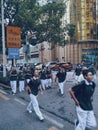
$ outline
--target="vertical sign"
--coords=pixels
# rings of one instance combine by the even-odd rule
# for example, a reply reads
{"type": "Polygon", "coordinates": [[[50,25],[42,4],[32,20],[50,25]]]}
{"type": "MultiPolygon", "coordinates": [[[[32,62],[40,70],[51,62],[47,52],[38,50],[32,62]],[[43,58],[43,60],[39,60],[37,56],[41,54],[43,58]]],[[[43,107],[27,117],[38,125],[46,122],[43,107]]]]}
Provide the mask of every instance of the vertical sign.
{"type": "Polygon", "coordinates": [[[21,46],[21,38],[20,31],[21,31],[19,27],[9,26],[7,26],[7,48],[20,48],[21,46]]]}

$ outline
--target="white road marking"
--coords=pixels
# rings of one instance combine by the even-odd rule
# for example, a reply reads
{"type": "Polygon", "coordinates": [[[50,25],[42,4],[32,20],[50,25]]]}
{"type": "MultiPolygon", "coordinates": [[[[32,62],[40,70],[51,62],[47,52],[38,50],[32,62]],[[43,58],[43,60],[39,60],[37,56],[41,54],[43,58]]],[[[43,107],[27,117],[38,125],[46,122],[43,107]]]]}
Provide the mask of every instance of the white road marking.
{"type": "Polygon", "coordinates": [[[14,100],[21,104],[25,106],[27,104],[17,98],[14,98],[14,100]]]}
{"type": "Polygon", "coordinates": [[[8,94],[4,91],[0,89],[0,92],[3,94],[7,95],[8,94]]]}
{"type": "Polygon", "coordinates": [[[43,114],[44,118],[48,120],[50,122],[54,124],[60,128],[63,128],[65,126],[63,124],[50,117],[45,114],[43,114]]]}

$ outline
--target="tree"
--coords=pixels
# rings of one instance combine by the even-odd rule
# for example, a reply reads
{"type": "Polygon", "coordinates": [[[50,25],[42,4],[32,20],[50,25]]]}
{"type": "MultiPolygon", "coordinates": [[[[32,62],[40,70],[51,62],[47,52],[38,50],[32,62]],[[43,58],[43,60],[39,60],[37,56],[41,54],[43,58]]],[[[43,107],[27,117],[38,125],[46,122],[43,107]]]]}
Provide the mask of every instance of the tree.
{"type": "Polygon", "coordinates": [[[41,36],[43,36],[43,39],[54,44],[62,42],[61,41],[61,19],[65,12],[65,5],[63,3],[59,3],[53,2],[55,3],[50,3],[46,5],[41,8],[41,17],[40,15],[41,22],[40,26],[42,27],[41,30],[42,33],[41,34],[40,32],[41,36]]]}
{"type": "Polygon", "coordinates": [[[65,30],[70,37],[70,41],[73,42],[75,35],[75,25],[73,24],[67,24],[65,28],[65,30]]]}
{"type": "MultiPolygon", "coordinates": [[[[14,18],[17,13],[18,9],[18,0],[5,0],[3,1],[4,5],[3,6],[4,10],[4,14],[5,28],[7,23],[7,21],[9,25],[12,25],[14,18]]],[[[2,27],[0,23],[0,41],[2,41],[2,27]]],[[[1,18],[1,1],[0,3],[0,20],[1,18]]],[[[0,44],[0,48],[2,48],[2,44],[0,44]]],[[[2,49],[0,49],[0,53],[2,53],[2,49]]]]}
{"type": "Polygon", "coordinates": [[[61,19],[64,13],[65,8],[64,4],[60,3],[55,3],[57,2],[52,3],[42,6],[42,7],[36,4],[36,0],[5,0],[4,6],[5,12],[5,19],[9,20],[9,21],[8,25],[17,26],[21,28],[21,32],[22,44],[26,43],[25,42],[26,31],[27,32],[29,32],[29,38],[30,44],[32,44],[34,45],[43,41],[46,41],[54,43],[60,42],[61,38],[60,34],[61,26],[61,19]]]}

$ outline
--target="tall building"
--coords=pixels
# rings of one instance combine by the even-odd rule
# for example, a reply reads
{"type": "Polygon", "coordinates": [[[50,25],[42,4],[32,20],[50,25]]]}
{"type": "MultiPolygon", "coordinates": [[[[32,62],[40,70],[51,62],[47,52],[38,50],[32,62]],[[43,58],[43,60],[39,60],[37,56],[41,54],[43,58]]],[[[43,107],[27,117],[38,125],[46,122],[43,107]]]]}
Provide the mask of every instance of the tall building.
{"type": "Polygon", "coordinates": [[[96,28],[97,25],[95,24],[97,23],[96,20],[97,20],[96,17],[97,9],[96,11],[97,7],[96,9],[97,6],[96,5],[98,4],[97,0],[71,0],[70,7],[70,22],[76,25],[76,38],[78,41],[81,40],[86,40],[97,39],[96,32],[97,31],[96,28]]]}
{"type": "Polygon", "coordinates": [[[83,60],[95,63],[95,61],[98,65],[98,0],[70,0],[70,24],[74,24],[75,25],[75,29],[74,42],[70,42],[70,44],[66,45],[68,52],[66,52],[66,60],[68,60],[74,63],[82,62],[83,60]]]}

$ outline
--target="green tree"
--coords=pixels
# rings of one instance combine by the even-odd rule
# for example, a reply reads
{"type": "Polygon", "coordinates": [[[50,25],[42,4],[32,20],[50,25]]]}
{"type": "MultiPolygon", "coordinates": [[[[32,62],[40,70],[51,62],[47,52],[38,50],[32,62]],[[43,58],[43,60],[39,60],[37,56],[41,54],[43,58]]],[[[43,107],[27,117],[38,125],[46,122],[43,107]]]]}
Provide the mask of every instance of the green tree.
{"type": "Polygon", "coordinates": [[[73,42],[75,39],[75,25],[73,24],[67,24],[65,28],[65,31],[67,31],[67,33],[70,37],[70,42],[73,42]]]}
{"type": "MultiPolygon", "coordinates": [[[[8,19],[9,21],[9,25],[13,25],[12,24],[16,15],[18,11],[18,7],[19,1],[17,0],[3,0],[4,5],[3,3],[4,12],[4,16],[5,26],[5,31],[6,29],[6,24],[8,23],[6,23],[8,19]]],[[[0,22],[0,40],[2,43],[2,27],[0,22]]],[[[0,44],[0,53],[2,53],[2,44],[0,44]]],[[[0,20],[1,18],[1,1],[0,3],[0,20]]]]}
{"type": "Polygon", "coordinates": [[[43,39],[54,44],[62,42],[61,41],[61,19],[65,12],[65,5],[63,3],[59,3],[53,2],[55,3],[50,3],[46,5],[41,8],[41,14],[40,18],[42,23],[41,22],[41,26],[43,26],[41,30],[42,33],[39,34],[43,35],[44,38],[43,39]]]}
{"type": "Polygon", "coordinates": [[[21,35],[23,45],[25,42],[25,36],[27,31],[31,32],[30,33],[30,35],[29,40],[31,44],[34,44],[39,43],[43,41],[48,41],[55,44],[58,42],[60,43],[62,38],[61,37],[61,19],[65,12],[65,5],[62,3],[56,3],[56,2],[45,5],[41,7],[40,6],[36,4],[36,0],[6,0],[4,4],[5,14],[5,19],[9,19],[9,24],[7,25],[17,26],[21,28],[21,35]]]}

